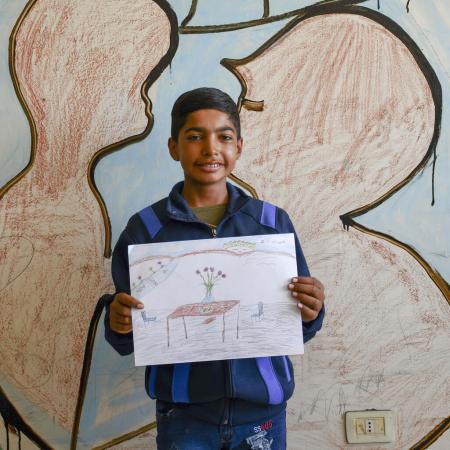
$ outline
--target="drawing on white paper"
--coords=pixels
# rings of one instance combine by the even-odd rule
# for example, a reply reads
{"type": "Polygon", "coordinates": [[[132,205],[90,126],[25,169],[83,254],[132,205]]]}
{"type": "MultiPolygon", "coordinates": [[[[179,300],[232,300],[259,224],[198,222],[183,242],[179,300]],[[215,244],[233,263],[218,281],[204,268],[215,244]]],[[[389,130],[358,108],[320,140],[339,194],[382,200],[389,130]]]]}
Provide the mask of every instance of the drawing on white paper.
{"type": "MultiPolygon", "coordinates": [[[[172,273],[175,268],[177,263],[176,260],[159,260],[158,259],[151,260],[142,268],[146,269],[135,276],[137,277],[132,281],[131,286],[132,291],[138,296],[144,295],[164,281],[172,273]]],[[[137,262],[141,264],[145,262],[145,260],[137,262]]]]}
{"type": "Polygon", "coordinates": [[[133,329],[136,365],[161,364],[303,353],[303,342],[301,316],[287,289],[288,280],[297,274],[294,238],[292,234],[283,234],[188,241],[130,246],[129,251],[131,293],[144,303],[144,311],[133,311],[133,329]]]}
{"type": "Polygon", "coordinates": [[[170,347],[170,332],[169,323],[170,319],[182,318],[185,338],[188,339],[186,320],[187,317],[202,317],[207,316],[207,318],[201,322],[198,326],[203,328],[203,325],[206,325],[212,322],[218,317],[222,317],[222,342],[225,342],[225,324],[226,322],[225,317],[227,313],[237,306],[236,331],[236,339],[239,338],[239,301],[237,300],[228,301],[212,302],[205,305],[204,302],[185,305],[176,308],[167,318],[167,347],[170,347]]]}

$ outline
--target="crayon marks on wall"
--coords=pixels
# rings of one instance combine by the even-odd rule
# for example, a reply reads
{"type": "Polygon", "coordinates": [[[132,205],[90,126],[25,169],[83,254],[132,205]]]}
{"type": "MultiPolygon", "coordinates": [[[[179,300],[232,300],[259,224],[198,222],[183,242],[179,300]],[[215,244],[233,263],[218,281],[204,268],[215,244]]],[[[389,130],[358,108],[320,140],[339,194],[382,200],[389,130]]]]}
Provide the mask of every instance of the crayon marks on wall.
{"type": "MultiPolygon", "coordinates": [[[[0,255],[2,302],[1,327],[2,331],[1,370],[8,381],[30,401],[35,403],[70,434],[74,425],[81,379],[86,338],[95,305],[101,295],[111,290],[109,261],[103,255],[109,244],[104,212],[92,178],[96,158],[122,141],[147,133],[152,123],[149,101],[143,102],[142,90],[148,87],[153,71],[160,72],[170,45],[171,25],[166,13],[156,2],[142,1],[131,4],[126,2],[52,1],[30,2],[19,19],[12,34],[11,63],[16,90],[28,115],[32,133],[31,159],[26,169],[1,190],[0,211],[1,247],[0,255]]],[[[24,418],[33,422],[33,415],[24,418]]]]}
{"type": "MultiPolygon", "coordinates": [[[[259,195],[288,209],[295,222],[313,272],[327,284],[327,318],[323,332],[312,342],[304,359],[296,361],[297,391],[289,406],[289,441],[310,448],[332,448],[344,445],[340,414],[351,408],[390,407],[399,413],[397,449],[414,444],[439,424],[445,430],[449,399],[445,390],[449,348],[448,285],[412,248],[376,235],[356,222],[357,214],[376,206],[412,178],[431,157],[440,124],[439,84],[410,39],[386,18],[356,7],[344,9],[338,5],[363,2],[331,2],[329,6],[288,12],[290,17],[301,15],[254,54],[243,60],[226,62],[245,89],[241,99],[245,151],[235,174],[252,186],[259,195]],[[352,228],[344,233],[339,219],[341,215],[352,228]]],[[[108,262],[103,262],[102,251],[109,248],[107,214],[92,197],[94,166],[100,151],[123,139],[150,131],[151,121],[149,100],[141,94],[163,69],[157,63],[170,44],[167,18],[154,2],[137,2],[121,7],[122,2],[98,2],[94,5],[84,2],[30,2],[13,33],[13,59],[18,94],[29,114],[33,137],[33,156],[27,170],[1,190],[0,287],[7,300],[1,325],[15,328],[20,341],[5,343],[17,358],[6,355],[7,365],[17,369],[5,374],[44,407],[69,430],[78,391],[67,375],[72,369],[79,374],[88,322],[79,321],[80,315],[90,315],[99,295],[109,288],[108,262]],[[17,313],[17,324],[8,321],[22,297],[32,300],[17,313]],[[49,329],[48,337],[27,333],[30,327],[49,329]],[[56,309],[45,300],[63,295],[64,300],[56,309]],[[30,375],[38,375],[35,390],[22,388],[30,385],[30,375]],[[33,362],[33,373],[22,360],[33,362]],[[59,322],[58,331],[53,329],[53,321],[59,322]],[[68,335],[80,336],[70,343],[68,335]]],[[[258,10],[263,19],[202,29],[202,17],[183,21],[180,33],[199,33],[231,30],[271,22],[273,11],[286,6],[264,1],[258,10]]],[[[252,305],[252,323],[266,318],[267,308],[252,305]]],[[[217,319],[204,326],[217,327],[217,319]]],[[[206,24],[225,22],[210,20],[206,24]]]]}
{"type": "Polygon", "coordinates": [[[450,312],[445,295],[449,296],[448,285],[435,274],[436,283],[429,277],[422,264],[409,253],[374,235],[363,234],[354,219],[344,222],[355,226],[346,233],[339,216],[354,217],[360,212],[377,204],[405,183],[430,157],[438,136],[440,116],[440,89],[433,72],[397,26],[373,13],[356,14],[344,10],[340,13],[320,14],[297,18],[260,49],[243,60],[222,62],[242,81],[242,126],[247,145],[234,175],[253,187],[260,196],[284,207],[290,214],[299,230],[312,273],[324,280],[327,286],[327,316],[323,330],[311,344],[311,357],[296,362],[300,382],[290,405],[292,417],[290,440],[303,448],[331,448],[345,443],[341,429],[343,412],[349,409],[392,408],[399,417],[395,448],[406,448],[416,443],[447,416],[450,399],[445,388],[449,374],[450,312]],[[383,383],[378,385],[376,393],[357,382],[366,376],[383,372],[383,383]],[[246,108],[248,101],[265,105],[262,109],[246,108]],[[422,391],[420,403],[416,401],[418,391],[422,391]]]}

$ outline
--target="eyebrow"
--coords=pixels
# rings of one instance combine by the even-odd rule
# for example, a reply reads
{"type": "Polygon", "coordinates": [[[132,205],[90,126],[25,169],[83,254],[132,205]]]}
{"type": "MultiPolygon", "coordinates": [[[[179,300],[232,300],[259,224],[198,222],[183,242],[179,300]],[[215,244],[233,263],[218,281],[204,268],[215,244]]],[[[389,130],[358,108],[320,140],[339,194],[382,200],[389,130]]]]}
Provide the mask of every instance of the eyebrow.
{"type": "MultiPolygon", "coordinates": [[[[233,127],[229,126],[223,126],[225,127],[221,127],[214,130],[214,132],[217,132],[230,131],[236,134],[236,130],[233,127]]],[[[205,131],[205,128],[199,127],[190,127],[184,131],[185,134],[191,131],[194,131],[201,132],[205,131]]]]}

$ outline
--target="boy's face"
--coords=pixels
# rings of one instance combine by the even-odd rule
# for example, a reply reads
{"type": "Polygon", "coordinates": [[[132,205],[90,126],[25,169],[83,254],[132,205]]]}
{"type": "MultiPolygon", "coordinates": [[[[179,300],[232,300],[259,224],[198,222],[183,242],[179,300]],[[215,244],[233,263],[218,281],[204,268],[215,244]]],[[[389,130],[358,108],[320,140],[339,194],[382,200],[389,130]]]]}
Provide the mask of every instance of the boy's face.
{"type": "Polygon", "coordinates": [[[188,114],[186,122],[179,132],[177,141],[170,137],[168,144],[170,153],[174,160],[180,161],[185,177],[185,185],[201,188],[208,186],[221,186],[225,187],[226,179],[235,167],[236,160],[240,157],[243,143],[242,138],[237,138],[236,130],[227,113],[213,109],[201,109],[188,114]]]}

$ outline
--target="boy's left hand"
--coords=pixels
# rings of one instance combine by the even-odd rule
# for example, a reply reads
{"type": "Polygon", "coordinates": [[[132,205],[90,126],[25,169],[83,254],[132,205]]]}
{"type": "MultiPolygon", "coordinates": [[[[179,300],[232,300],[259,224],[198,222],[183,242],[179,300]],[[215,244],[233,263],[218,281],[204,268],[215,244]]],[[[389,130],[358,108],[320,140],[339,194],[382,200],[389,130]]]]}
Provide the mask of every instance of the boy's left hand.
{"type": "Polygon", "coordinates": [[[316,319],[323,305],[325,297],[324,288],[323,284],[317,279],[313,277],[294,277],[289,284],[288,287],[294,300],[297,301],[297,304],[300,309],[303,322],[309,322],[316,319]]]}

